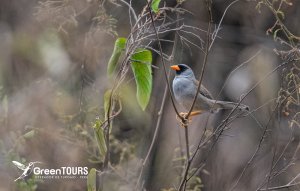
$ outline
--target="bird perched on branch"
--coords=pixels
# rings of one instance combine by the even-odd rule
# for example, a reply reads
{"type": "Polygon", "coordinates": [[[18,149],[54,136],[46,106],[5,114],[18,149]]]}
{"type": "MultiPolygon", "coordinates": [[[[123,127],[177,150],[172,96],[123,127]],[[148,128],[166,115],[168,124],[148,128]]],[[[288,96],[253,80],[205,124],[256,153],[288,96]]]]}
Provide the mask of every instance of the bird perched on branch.
{"type": "MultiPolygon", "coordinates": [[[[172,69],[176,71],[176,75],[173,81],[173,90],[175,98],[184,108],[188,110],[191,108],[194,98],[196,94],[199,83],[196,79],[192,70],[190,67],[184,64],[180,64],[171,66],[171,70],[172,69]]],[[[201,86],[196,101],[190,116],[198,115],[206,112],[210,112],[215,113],[222,109],[232,109],[236,107],[242,112],[249,111],[249,107],[245,105],[232,102],[214,100],[210,92],[202,85],[201,86]]],[[[187,113],[180,113],[181,117],[186,117],[187,113]]]]}

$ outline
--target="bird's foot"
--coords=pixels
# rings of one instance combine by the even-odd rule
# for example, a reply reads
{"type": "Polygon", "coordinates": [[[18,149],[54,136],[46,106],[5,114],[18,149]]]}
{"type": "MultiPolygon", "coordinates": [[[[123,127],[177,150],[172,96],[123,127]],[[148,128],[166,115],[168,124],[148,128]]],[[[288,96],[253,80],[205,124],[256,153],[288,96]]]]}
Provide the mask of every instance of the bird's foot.
{"type": "Polygon", "coordinates": [[[180,117],[177,115],[176,116],[177,121],[180,123],[181,127],[185,128],[191,121],[190,115],[187,119],[187,117],[188,113],[182,112],[179,113],[180,117]]]}
{"type": "Polygon", "coordinates": [[[188,113],[182,112],[180,112],[179,115],[183,118],[187,118],[188,113]]]}

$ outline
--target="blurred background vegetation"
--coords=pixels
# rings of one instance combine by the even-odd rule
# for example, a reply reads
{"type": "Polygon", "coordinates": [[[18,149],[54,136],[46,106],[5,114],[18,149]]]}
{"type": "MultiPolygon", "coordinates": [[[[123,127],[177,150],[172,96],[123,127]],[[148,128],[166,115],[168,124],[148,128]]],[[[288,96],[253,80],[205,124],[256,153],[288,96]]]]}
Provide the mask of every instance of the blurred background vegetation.
{"type": "MultiPolygon", "coordinates": [[[[20,172],[10,161],[14,160],[26,163],[33,161],[42,161],[45,167],[52,168],[63,166],[86,166],[102,171],[104,156],[99,153],[93,127],[104,115],[103,99],[105,91],[111,88],[113,81],[107,77],[106,70],[117,37],[127,37],[131,31],[128,8],[123,0],[1,0],[0,5],[0,167],[0,190],[86,190],[86,179],[66,180],[48,180],[28,182],[13,182],[20,172]]],[[[299,34],[300,2],[296,0],[268,0],[242,1],[237,2],[227,10],[216,40],[209,53],[208,61],[204,75],[203,83],[216,98],[230,72],[243,63],[242,67],[232,73],[219,98],[223,100],[238,101],[258,82],[263,80],[242,102],[250,106],[251,115],[233,121],[211,150],[209,144],[200,151],[192,165],[195,169],[204,164],[189,184],[186,190],[257,190],[265,188],[286,185],[300,173],[299,154],[299,140],[300,116],[299,112],[300,94],[299,34]],[[281,63],[289,63],[274,71],[281,63]],[[232,188],[242,173],[243,174],[234,188],[232,188]]],[[[139,174],[141,165],[149,148],[156,124],[165,86],[164,73],[159,55],[153,51],[153,89],[149,104],[145,111],[141,110],[135,98],[135,90],[133,74],[129,73],[126,82],[127,87],[122,96],[122,112],[113,120],[110,144],[110,171],[104,182],[104,190],[134,190],[139,174]]],[[[174,190],[178,186],[184,165],[184,131],[176,120],[174,110],[168,95],[158,136],[142,177],[143,187],[147,190],[174,190]]],[[[208,17],[205,1],[187,0],[181,2],[183,23],[205,30],[192,31],[204,40],[206,36],[208,17]]],[[[186,63],[193,68],[198,79],[203,62],[203,42],[196,38],[189,40],[197,45],[179,43],[174,59],[175,64],[186,63]]],[[[221,112],[217,114],[204,114],[194,118],[189,127],[191,150],[194,150],[206,126],[212,132],[229,112],[221,112]]],[[[216,28],[231,1],[212,0],[213,29],[216,28]]],[[[132,1],[132,7],[137,13],[141,12],[147,1],[132,1]]],[[[160,6],[174,7],[178,3],[174,0],[166,0],[161,2],[160,6]]],[[[162,43],[162,49],[169,54],[173,46],[167,41],[162,43]]],[[[160,37],[173,40],[175,33],[171,31],[160,37]]],[[[300,190],[300,186],[296,185],[285,189],[300,190]]],[[[157,42],[151,45],[157,49],[157,42]]],[[[168,66],[174,63],[167,62],[168,66]]]]}

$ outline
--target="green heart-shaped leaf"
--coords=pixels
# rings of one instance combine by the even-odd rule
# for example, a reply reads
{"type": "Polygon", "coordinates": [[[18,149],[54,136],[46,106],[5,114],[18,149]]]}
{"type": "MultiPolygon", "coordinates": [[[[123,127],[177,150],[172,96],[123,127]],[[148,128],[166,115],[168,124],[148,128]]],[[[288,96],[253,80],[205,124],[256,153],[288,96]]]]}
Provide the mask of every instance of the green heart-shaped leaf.
{"type": "Polygon", "coordinates": [[[87,190],[90,191],[96,191],[96,169],[94,168],[92,168],[89,173],[87,179],[87,190]]]}
{"type": "Polygon", "coordinates": [[[152,12],[158,13],[159,9],[159,5],[161,0],[153,0],[151,4],[151,9],[154,11],[152,12]]]}
{"type": "Polygon", "coordinates": [[[102,127],[102,122],[98,119],[97,119],[93,126],[96,138],[99,151],[99,152],[101,156],[105,156],[107,150],[106,145],[105,137],[104,135],[104,131],[102,127]]]}
{"type": "Polygon", "coordinates": [[[152,52],[146,49],[137,49],[133,55],[131,57],[131,62],[132,60],[131,67],[132,69],[134,74],[137,88],[137,92],[136,94],[138,102],[141,107],[144,111],[147,106],[149,102],[152,89],[152,71],[151,67],[152,59],[152,52]]]}
{"type": "Polygon", "coordinates": [[[116,67],[122,52],[125,50],[126,46],[126,38],[121,38],[123,37],[119,38],[115,41],[114,49],[112,54],[110,58],[108,63],[107,72],[108,76],[111,76],[113,73],[116,67]]]}

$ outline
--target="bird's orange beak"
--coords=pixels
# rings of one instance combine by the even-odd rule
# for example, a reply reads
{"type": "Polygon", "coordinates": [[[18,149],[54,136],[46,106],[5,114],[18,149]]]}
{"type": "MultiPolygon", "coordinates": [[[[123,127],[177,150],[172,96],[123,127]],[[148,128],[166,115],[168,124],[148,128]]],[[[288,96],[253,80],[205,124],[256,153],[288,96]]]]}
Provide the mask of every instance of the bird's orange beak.
{"type": "Polygon", "coordinates": [[[178,65],[174,65],[170,66],[171,68],[172,69],[176,71],[179,71],[180,69],[178,65]]]}

